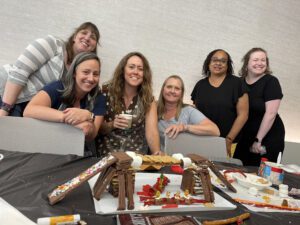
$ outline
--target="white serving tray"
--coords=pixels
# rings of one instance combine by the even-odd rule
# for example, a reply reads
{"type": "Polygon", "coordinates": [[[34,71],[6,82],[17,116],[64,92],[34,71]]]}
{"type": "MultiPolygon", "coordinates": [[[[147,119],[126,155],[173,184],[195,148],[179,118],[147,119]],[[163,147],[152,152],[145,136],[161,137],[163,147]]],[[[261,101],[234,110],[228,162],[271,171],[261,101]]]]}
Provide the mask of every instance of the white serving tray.
{"type": "MultiPolygon", "coordinates": [[[[269,196],[270,200],[269,204],[280,205],[281,205],[283,199],[289,199],[296,203],[294,204],[300,205],[300,200],[294,199],[291,197],[287,197],[283,198],[279,196],[279,191],[276,189],[272,187],[268,187],[266,188],[271,190],[275,193],[271,195],[263,191],[258,191],[257,195],[253,195],[249,194],[248,190],[249,189],[245,187],[240,185],[235,181],[231,183],[236,189],[238,193],[235,193],[231,191],[224,185],[220,181],[214,174],[210,173],[211,177],[212,184],[220,189],[232,198],[236,198],[240,199],[253,201],[258,202],[265,203],[264,198],[269,196]]],[[[295,213],[299,213],[299,211],[294,211],[278,209],[274,209],[268,208],[258,207],[246,204],[242,204],[251,211],[258,212],[284,212],[295,213]]]]}
{"type": "Polygon", "coordinates": [[[300,166],[295,164],[289,164],[285,165],[282,167],[285,172],[286,170],[286,172],[295,174],[300,175],[300,166]]]}
{"type": "MultiPolygon", "coordinates": [[[[106,192],[102,194],[100,201],[99,201],[94,198],[95,211],[99,214],[113,214],[136,213],[148,213],[171,212],[194,211],[205,211],[228,210],[232,210],[237,207],[216,193],[215,193],[215,202],[213,203],[213,207],[207,207],[202,204],[184,205],[179,205],[178,208],[168,208],[166,209],[161,206],[155,206],[143,207],[144,203],[139,201],[139,196],[135,193],[142,191],[142,186],[147,184],[151,185],[155,184],[156,180],[161,175],[157,173],[136,173],[135,180],[135,192],[134,197],[135,209],[131,210],[117,211],[118,203],[118,198],[114,198],[110,193],[106,192]]],[[[164,198],[166,191],[170,191],[172,196],[177,192],[175,191],[180,191],[180,186],[182,177],[181,175],[165,174],[170,180],[170,183],[166,186],[165,191],[160,195],[164,198]]],[[[92,190],[98,176],[96,176],[89,180],[89,184],[92,190]]],[[[203,196],[192,197],[203,199],[203,196]]]]}

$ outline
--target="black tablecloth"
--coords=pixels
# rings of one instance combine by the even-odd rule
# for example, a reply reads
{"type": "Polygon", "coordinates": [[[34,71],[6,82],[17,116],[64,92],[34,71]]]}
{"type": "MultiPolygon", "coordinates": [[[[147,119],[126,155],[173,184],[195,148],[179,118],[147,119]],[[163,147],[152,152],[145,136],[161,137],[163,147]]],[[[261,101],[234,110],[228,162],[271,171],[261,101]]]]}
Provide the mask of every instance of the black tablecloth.
{"type": "MultiPolygon", "coordinates": [[[[98,159],[94,158],[79,157],[74,155],[65,155],[67,156],[35,153],[25,153],[0,150],[0,154],[4,154],[4,158],[0,163],[0,196],[16,208],[33,221],[36,222],[37,218],[70,214],[80,214],[82,219],[86,221],[89,225],[104,224],[116,224],[116,216],[104,216],[96,214],[93,202],[91,191],[88,183],[83,184],[68,195],[60,202],[52,206],[49,205],[47,195],[56,187],[74,177],[98,161],[98,159]]],[[[185,214],[196,216],[201,220],[224,219],[222,218],[232,217],[245,212],[251,212],[251,218],[245,224],[274,225],[283,225],[300,224],[300,213],[258,213],[250,211],[243,206],[233,201],[224,193],[216,189],[218,193],[233,203],[237,205],[237,209],[233,210],[221,211],[193,212],[189,213],[185,212],[185,214]]],[[[284,183],[289,184],[290,187],[300,188],[300,177],[296,175],[285,174],[284,183]]],[[[223,163],[217,166],[221,169],[235,167],[235,166],[223,163]]],[[[253,171],[257,168],[243,168],[249,171],[253,171]]]]}

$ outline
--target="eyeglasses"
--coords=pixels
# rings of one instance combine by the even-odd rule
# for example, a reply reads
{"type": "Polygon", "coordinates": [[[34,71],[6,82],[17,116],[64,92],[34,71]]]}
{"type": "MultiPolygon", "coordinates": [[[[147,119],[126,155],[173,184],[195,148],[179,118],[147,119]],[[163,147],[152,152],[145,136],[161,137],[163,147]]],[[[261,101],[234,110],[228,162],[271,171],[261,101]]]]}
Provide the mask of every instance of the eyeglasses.
{"type": "Polygon", "coordinates": [[[211,61],[211,63],[216,64],[218,63],[223,64],[227,64],[228,60],[223,58],[220,59],[216,58],[212,58],[211,61]]]}

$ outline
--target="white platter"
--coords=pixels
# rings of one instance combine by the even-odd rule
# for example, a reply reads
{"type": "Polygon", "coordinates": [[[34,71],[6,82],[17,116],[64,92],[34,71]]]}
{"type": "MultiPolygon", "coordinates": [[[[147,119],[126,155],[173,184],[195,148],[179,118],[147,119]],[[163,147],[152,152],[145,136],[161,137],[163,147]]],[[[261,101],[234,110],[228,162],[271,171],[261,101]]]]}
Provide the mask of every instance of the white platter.
{"type": "Polygon", "coordinates": [[[289,173],[300,174],[300,166],[299,166],[295,164],[287,164],[289,165],[285,165],[282,167],[284,171],[288,172],[289,173]]]}
{"type": "Polygon", "coordinates": [[[242,186],[247,188],[254,187],[258,190],[261,190],[268,187],[272,186],[272,183],[264,178],[257,176],[253,174],[247,174],[246,177],[239,173],[233,173],[233,177],[236,179],[238,184],[242,186]]]}
{"type": "MultiPolygon", "coordinates": [[[[199,211],[205,211],[228,210],[232,210],[237,207],[219,195],[215,193],[215,200],[214,207],[206,207],[202,204],[184,205],[179,205],[178,208],[168,208],[166,209],[161,206],[150,206],[143,210],[143,203],[139,201],[139,196],[135,193],[142,191],[142,186],[148,184],[153,185],[156,181],[160,174],[154,173],[136,173],[135,181],[135,192],[134,196],[135,208],[134,210],[117,211],[118,203],[118,199],[113,197],[112,195],[106,192],[102,194],[100,201],[94,200],[95,209],[96,213],[101,214],[111,214],[134,213],[155,213],[164,212],[199,211]]],[[[166,191],[171,191],[171,196],[180,190],[180,186],[182,177],[181,175],[165,174],[170,180],[170,183],[166,186],[165,191],[160,195],[164,198],[166,191]]],[[[92,190],[98,176],[96,176],[89,180],[89,184],[92,190]]],[[[203,199],[203,196],[195,197],[203,199]]]]}
{"type": "MultiPolygon", "coordinates": [[[[283,199],[287,199],[299,208],[300,206],[300,200],[294,199],[291,197],[287,197],[283,198],[279,196],[279,194],[278,190],[272,187],[267,187],[262,190],[258,190],[256,194],[254,195],[249,193],[249,188],[251,187],[247,187],[240,185],[235,181],[231,183],[236,189],[238,193],[234,193],[227,188],[213,173],[210,173],[212,182],[212,184],[220,189],[229,196],[234,199],[240,199],[258,202],[265,203],[264,199],[268,198],[270,200],[269,204],[280,205],[281,205],[283,199]],[[273,194],[269,194],[268,192],[273,192],[273,194]]],[[[260,212],[280,212],[299,213],[299,211],[290,211],[279,209],[269,208],[257,207],[250,205],[246,204],[242,204],[251,211],[260,212]]],[[[234,173],[228,173],[227,175],[234,177],[234,173]]],[[[249,172],[244,174],[249,175],[249,172]]]]}

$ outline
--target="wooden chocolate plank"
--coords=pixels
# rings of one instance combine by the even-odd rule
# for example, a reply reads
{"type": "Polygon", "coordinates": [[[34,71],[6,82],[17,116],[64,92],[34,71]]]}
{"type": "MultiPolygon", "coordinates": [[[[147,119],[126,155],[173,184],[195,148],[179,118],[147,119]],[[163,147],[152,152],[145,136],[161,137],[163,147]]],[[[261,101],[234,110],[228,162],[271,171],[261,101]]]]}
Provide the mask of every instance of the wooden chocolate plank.
{"type": "Polygon", "coordinates": [[[116,169],[112,166],[108,168],[107,172],[103,177],[102,176],[100,181],[99,179],[99,184],[101,185],[96,186],[95,184],[94,188],[94,195],[95,199],[100,200],[100,198],[102,194],[105,190],[108,184],[111,180],[115,174],[116,173],[116,169]]]}

